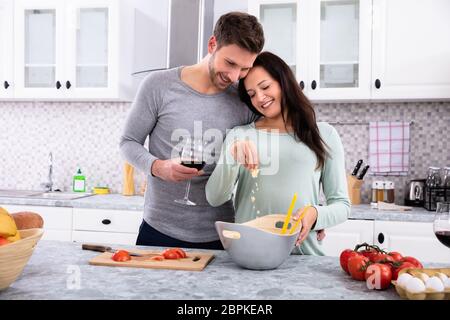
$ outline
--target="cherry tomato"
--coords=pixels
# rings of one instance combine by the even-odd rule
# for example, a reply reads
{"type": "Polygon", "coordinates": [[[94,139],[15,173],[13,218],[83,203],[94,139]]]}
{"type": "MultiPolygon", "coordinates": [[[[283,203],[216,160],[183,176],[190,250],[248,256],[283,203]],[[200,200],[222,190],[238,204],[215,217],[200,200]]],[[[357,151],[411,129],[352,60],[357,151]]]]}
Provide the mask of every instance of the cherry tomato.
{"type": "Polygon", "coordinates": [[[398,262],[401,264],[398,266],[393,266],[392,269],[392,280],[397,280],[399,272],[403,269],[408,268],[416,268],[416,266],[409,262],[398,262]]]}
{"type": "Polygon", "coordinates": [[[386,289],[390,286],[392,275],[391,267],[387,264],[375,263],[368,266],[365,275],[366,284],[369,289],[374,289],[381,290],[386,289]]]}
{"type": "Polygon", "coordinates": [[[395,262],[400,261],[402,260],[403,256],[398,252],[389,252],[389,255],[393,258],[395,262]]]}
{"type": "Polygon", "coordinates": [[[359,253],[355,251],[350,249],[343,250],[340,256],[340,264],[342,269],[348,274],[350,274],[348,268],[348,261],[351,256],[360,255],[359,253]]]}
{"type": "Polygon", "coordinates": [[[374,257],[371,261],[375,263],[384,263],[395,262],[393,257],[387,254],[380,253],[375,256],[374,257]]]}
{"type": "Polygon", "coordinates": [[[131,260],[131,256],[130,256],[128,251],[124,250],[120,250],[116,252],[115,252],[113,256],[112,257],[113,260],[119,262],[123,262],[131,260]]]}
{"type": "Polygon", "coordinates": [[[365,279],[364,277],[367,265],[371,262],[368,258],[361,255],[355,255],[351,257],[350,257],[348,261],[348,269],[350,274],[353,279],[361,281],[364,281],[365,279]]]}
{"type": "Polygon", "coordinates": [[[410,256],[405,256],[407,257],[403,257],[402,260],[404,262],[409,262],[413,264],[416,268],[423,268],[423,266],[420,262],[420,261],[415,258],[410,256]]]}
{"type": "Polygon", "coordinates": [[[10,242],[5,238],[0,236],[0,246],[9,244],[10,242]]]}

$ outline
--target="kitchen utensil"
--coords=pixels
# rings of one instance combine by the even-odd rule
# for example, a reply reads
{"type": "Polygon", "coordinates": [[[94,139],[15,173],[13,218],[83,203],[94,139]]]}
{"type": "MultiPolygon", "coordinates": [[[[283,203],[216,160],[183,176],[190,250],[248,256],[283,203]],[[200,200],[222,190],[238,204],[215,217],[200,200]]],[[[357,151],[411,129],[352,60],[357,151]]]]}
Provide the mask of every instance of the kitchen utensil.
{"type": "Polygon", "coordinates": [[[295,203],[297,199],[297,193],[294,193],[294,195],[291,201],[291,203],[289,207],[288,212],[284,221],[284,222],[281,233],[284,234],[286,233],[289,222],[291,220],[291,216],[295,203]]]}
{"type": "Polygon", "coordinates": [[[96,194],[102,195],[103,194],[109,194],[110,192],[109,188],[107,187],[94,187],[93,189],[93,193],[96,194]]]}
{"type": "Polygon", "coordinates": [[[312,205],[308,204],[309,205],[305,206],[301,213],[299,217],[292,228],[291,227],[290,231],[291,229],[290,234],[293,234],[296,229],[298,228],[299,224],[303,218],[310,206],[312,205]]]}
{"type": "Polygon", "coordinates": [[[281,265],[289,256],[294,247],[297,238],[300,231],[298,227],[292,234],[281,234],[281,229],[276,227],[279,224],[284,221],[286,216],[282,214],[273,214],[257,218],[242,224],[216,221],[215,226],[223,246],[234,262],[244,268],[258,270],[274,269],[281,265]]]}
{"type": "Polygon", "coordinates": [[[361,172],[357,177],[358,180],[362,180],[370,167],[370,165],[366,165],[362,170],[361,172]]]}
{"type": "Polygon", "coordinates": [[[358,161],[351,174],[352,176],[356,176],[363,162],[363,160],[361,159],[359,160],[358,161]]]}
{"type": "Polygon", "coordinates": [[[410,206],[418,207],[422,207],[424,204],[424,195],[425,179],[412,179],[408,184],[405,190],[406,191],[405,198],[405,205],[410,206]]]}
{"type": "Polygon", "coordinates": [[[358,179],[354,176],[350,175],[347,176],[347,181],[348,193],[351,204],[360,204],[361,202],[361,187],[363,183],[363,180],[358,179]]]}
{"type": "Polygon", "coordinates": [[[109,252],[105,252],[89,260],[90,265],[98,266],[121,267],[143,268],[152,269],[167,269],[193,271],[201,271],[213,260],[214,256],[213,254],[202,252],[196,252],[186,251],[187,257],[180,259],[167,259],[160,261],[151,260],[151,256],[161,255],[162,250],[147,250],[133,249],[133,253],[140,255],[141,256],[132,256],[130,261],[120,262],[112,260],[113,253],[109,252]]]}
{"type": "Polygon", "coordinates": [[[433,187],[440,186],[441,184],[440,168],[438,167],[429,167],[428,170],[426,182],[426,185],[429,187],[433,187]]]}
{"type": "MultiPolygon", "coordinates": [[[[107,246],[91,244],[82,244],[82,248],[83,250],[87,250],[101,252],[109,252],[114,254],[114,253],[118,251],[117,249],[112,249],[111,247],[107,246]]],[[[130,250],[126,250],[130,253],[130,256],[142,257],[142,254],[134,253],[128,251],[130,250]]]]}

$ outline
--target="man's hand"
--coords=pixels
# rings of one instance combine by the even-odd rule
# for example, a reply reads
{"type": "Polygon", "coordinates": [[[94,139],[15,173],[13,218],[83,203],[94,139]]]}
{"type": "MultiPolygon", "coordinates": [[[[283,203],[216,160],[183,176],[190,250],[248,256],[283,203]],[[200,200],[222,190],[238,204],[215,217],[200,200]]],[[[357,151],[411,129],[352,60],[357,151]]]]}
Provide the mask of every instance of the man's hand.
{"type": "Polygon", "coordinates": [[[239,140],[234,142],[231,146],[230,150],[231,154],[236,161],[244,166],[246,169],[251,170],[257,169],[259,165],[258,153],[255,145],[252,141],[248,140],[239,140]]]}
{"type": "MultiPolygon", "coordinates": [[[[312,207],[308,207],[307,211],[302,219],[300,223],[301,229],[301,230],[298,237],[296,242],[296,246],[300,245],[306,238],[308,235],[314,223],[316,222],[318,213],[317,212],[316,208],[312,207]]],[[[293,219],[294,221],[298,220],[298,219],[304,208],[297,210],[295,217],[294,215],[293,219]]]]}
{"type": "Polygon", "coordinates": [[[162,180],[176,182],[188,180],[192,179],[192,178],[203,174],[203,171],[200,171],[194,168],[191,168],[181,165],[179,159],[175,159],[161,160],[158,159],[153,162],[151,169],[151,173],[155,176],[161,178],[162,180]]]}

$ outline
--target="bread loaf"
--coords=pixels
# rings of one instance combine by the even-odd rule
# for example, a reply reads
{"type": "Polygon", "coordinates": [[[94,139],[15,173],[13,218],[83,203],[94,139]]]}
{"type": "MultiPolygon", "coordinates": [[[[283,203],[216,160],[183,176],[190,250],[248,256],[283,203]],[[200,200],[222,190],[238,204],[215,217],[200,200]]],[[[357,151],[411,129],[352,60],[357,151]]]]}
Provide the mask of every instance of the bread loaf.
{"type": "Polygon", "coordinates": [[[25,212],[21,212],[13,213],[12,215],[15,221],[18,230],[30,229],[35,228],[43,228],[44,223],[43,218],[38,214],[33,212],[29,212],[23,211],[25,212]]]}

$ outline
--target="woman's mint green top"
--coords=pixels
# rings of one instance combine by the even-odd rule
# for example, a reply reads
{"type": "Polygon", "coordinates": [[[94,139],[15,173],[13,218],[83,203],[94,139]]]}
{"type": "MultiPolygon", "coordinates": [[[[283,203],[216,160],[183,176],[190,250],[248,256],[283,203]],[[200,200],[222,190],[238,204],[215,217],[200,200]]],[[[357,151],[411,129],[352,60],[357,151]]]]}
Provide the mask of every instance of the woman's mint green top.
{"type": "MultiPolygon", "coordinates": [[[[209,203],[213,206],[218,206],[229,200],[235,191],[234,203],[236,214],[235,219],[237,223],[245,222],[267,214],[280,213],[286,214],[295,192],[299,194],[293,212],[309,204],[313,205],[318,211],[318,218],[312,230],[316,231],[334,226],[346,221],[350,212],[350,202],[348,196],[343,145],[337,132],[329,123],[319,122],[318,127],[322,138],[327,145],[330,156],[326,160],[323,169],[316,170],[316,154],[303,143],[296,140],[292,133],[280,133],[256,128],[254,122],[248,125],[236,127],[229,132],[223,144],[220,157],[216,166],[206,185],[206,196],[209,203]],[[257,148],[260,169],[257,175],[253,174],[235,161],[230,152],[230,146],[236,140],[246,139],[253,141],[257,148]],[[326,205],[319,206],[320,184],[326,199],[326,205]]],[[[308,237],[302,244],[297,253],[316,255],[323,255],[320,242],[316,239],[316,232],[311,231],[308,237]]]]}

